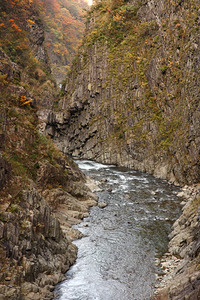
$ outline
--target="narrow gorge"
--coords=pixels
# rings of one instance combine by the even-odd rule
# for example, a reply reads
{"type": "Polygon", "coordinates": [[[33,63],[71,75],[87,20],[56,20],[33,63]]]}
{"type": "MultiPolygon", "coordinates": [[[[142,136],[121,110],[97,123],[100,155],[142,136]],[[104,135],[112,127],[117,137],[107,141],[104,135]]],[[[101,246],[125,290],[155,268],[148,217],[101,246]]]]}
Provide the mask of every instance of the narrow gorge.
{"type": "MultiPolygon", "coordinates": [[[[200,163],[200,80],[200,5],[198,0],[94,0],[90,9],[84,0],[24,0],[0,1],[0,27],[1,31],[0,58],[0,210],[0,299],[32,300],[53,299],[54,286],[65,278],[64,274],[75,261],[78,248],[71,242],[83,235],[73,227],[89,216],[90,207],[97,205],[96,183],[82,172],[72,159],[87,160],[128,168],[134,172],[143,172],[168,181],[172,191],[177,186],[183,189],[180,193],[182,212],[171,228],[167,253],[160,260],[160,266],[163,270],[161,283],[149,294],[155,300],[175,299],[200,299],[200,163]],[[86,29],[83,36],[83,19],[82,8],[89,10],[85,13],[86,29]],[[64,77],[61,89],[57,86],[64,77]],[[78,49],[81,35],[83,41],[78,49]],[[72,56],[76,53],[72,63],[72,56]]],[[[125,300],[151,300],[144,294],[125,300]]],[[[103,300],[112,300],[111,295],[103,300]]],[[[161,213],[158,208],[156,219],[161,213]]],[[[176,213],[173,207],[171,214],[176,213]]],[[[104,179],[104,189],[107,183],[104,179]]]]}
{"type": "Polygon", "coordinates": [[[62,151],[69,153],[76,157],[96,160],[101,162],[118,164],[144,171],[180,184],[190,184],[199,182],[199,144],[200,140],[199,121],[199,59],[200,55],[199,42],[199,6],[198,1],[125,1],[98,1],[89,13],[86,33],[81,47],[73,65],[63,89],[65,96],[59,102],[61,113],[49,115],[47,122],[49,132],[62,151]]]}

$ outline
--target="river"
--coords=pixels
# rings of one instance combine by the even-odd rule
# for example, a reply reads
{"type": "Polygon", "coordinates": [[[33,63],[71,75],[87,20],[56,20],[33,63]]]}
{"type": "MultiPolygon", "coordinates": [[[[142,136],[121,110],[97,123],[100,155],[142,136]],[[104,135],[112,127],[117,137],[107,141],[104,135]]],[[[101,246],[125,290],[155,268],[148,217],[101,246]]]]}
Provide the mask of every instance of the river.
{"type": "Polygon", "coordinates": [[[85,174],[96,180],[101,182],[102,191],[98,192],[99,202],[104,200],[108,205],[103,209],[97,207],[93,207],[90,212],[90,216],[81,223],[75,227],[83,233],[84,237],[74,242],[78,248],[78,254],[77,261],[66,274],[67,280],[58,285],[55,292],[59,295],[56,299],[63,300],[150,300],[157,280],[161,274],[158,264],[160,258],[167,248],[168,238],[167,236],[170,231],[171,226],[180,214],[180,200],[176,195],[179,189],[165,181],[144,173],[130,169],[109,165],[105,165],[89,161],[77,161],[79,166],[85,174]]]}

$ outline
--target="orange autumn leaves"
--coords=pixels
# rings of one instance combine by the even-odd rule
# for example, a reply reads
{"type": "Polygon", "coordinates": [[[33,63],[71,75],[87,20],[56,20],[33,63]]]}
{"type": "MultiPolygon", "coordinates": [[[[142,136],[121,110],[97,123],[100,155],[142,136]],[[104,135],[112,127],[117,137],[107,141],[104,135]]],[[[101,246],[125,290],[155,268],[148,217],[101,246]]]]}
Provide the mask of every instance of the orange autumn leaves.
{"type": "Polygon", "coordinates": [[[45,25],[47,31],[46,38],[46,45],[48,45],[48,50],[53,63],[57,64],[66,65],[70,64],[72,58],[76,51],[85,28],[83,17],[83,7],[88,8],[87,3],[83,0],[34,0],[44,9],[40,9],[42,18],[45,25]]]}
{"type": "MultiPolygon", "coordinates": [[[[11,27],[15,29],[20,32],[21,31],[22,31],[18,25],[14,23],[14,21],[15,20],[11,19],[8,21],[11,22],[11,27]]],[[[0,28],[3,27],[5,27],[5,23],[1,22],[3,23],[0,23],[0,28]]]]}
{"type": "Polygon", "coordinates": [[[27,105],[33,102],[33,99],[29,98],[29,99],[25,96],[21,96],[19,100],[20,100],[20,104],[23,106],[27,105]]]}
{"type": "Polygon", "coordinates": [[[10,19],[9,22],[10,22],[12,27],[18,31],[22,31],[18,25],[16,23],[15,25],[14,19],[10,19]]]}
{"type": "Polygon", "coordinates": [[[84,12],[83,9],[88,7],[86,1],[87,0],[5,0],[0,7],[0,30],[1,32],[0,45],[6,53],[10,56],[13,61],[17,62],[26,49],[28,54],[32,49],[28,49],[30,32],[31,31],[38,26],[37,22],[42,22],[46,33],[45,37],[45,41],[50,59],[51,63],[55,66],[65,66],[70,64],[77,49],[80,44],[80,42],[85,26],[83,16],[84,12]]]}

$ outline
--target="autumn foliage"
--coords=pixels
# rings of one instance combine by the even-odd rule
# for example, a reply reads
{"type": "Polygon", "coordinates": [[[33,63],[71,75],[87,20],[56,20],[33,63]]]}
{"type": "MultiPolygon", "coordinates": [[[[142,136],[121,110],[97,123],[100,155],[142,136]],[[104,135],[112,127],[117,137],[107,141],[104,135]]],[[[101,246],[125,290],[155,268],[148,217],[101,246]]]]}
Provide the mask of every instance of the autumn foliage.
{"type": "Polygon", "coordinates": [[[33,58],[31,58],[31,49],[29,49],[29,41],[26,29],[28,20],[31,16],[32,12],[30,8],[31,8],[32,2],[29,0],[8,0],[3,2],[0,6],[0,28],[1,32],[0,45],[10,58],[13,61],[19,64],[24,67],[28,62],[31,63],[33,62],[33,58]]]}
{"type": "Polygon", "coordinates": [[[28,32],[29,32],[31,28],[35,26],[33,15],[37,14],[44,24],[45,36],[45,42],[48,49],[49,55],[52,63],[62,65],[68,65],[71,61],[78,46],[84,30],[84,23],[83,19],[84,9],[88,7],[85,0],[7,0],[5,1],[1,1],[0,10],[0,26],[1,34],[0,45],[13,61],[23,64],[23,60],[27,59],[27,56],[30,56],[28,32]]]}
{"type": "Polygon", "coordinates": [[[65,65],[70,63],[76,51],[83,33],[84,29],[84,23],[83,19],[84,9],[88,7],[86,1],[82,0],[35,0],[40,10],[40,14],[42,18],[45,25],[46,37],[46,42],[52,63],[65,65]]]}

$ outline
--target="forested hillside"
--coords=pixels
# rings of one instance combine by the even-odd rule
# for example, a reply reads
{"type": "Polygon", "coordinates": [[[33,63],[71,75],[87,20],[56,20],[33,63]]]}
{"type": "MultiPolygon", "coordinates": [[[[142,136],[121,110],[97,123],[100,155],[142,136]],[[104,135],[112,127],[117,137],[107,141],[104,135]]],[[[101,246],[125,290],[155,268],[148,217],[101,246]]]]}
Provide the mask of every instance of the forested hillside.
{"type": "MultiPolygon", "coordinates": [[[[52,1],[48,0],[37,0],[25,1],[15,0],[13,1],[10,0],[6,1],[1,1],[0,10],[1,44],[8,55],[16,62],[20,61],[20,62],[25,64],[26,59],[33,60],[29,62],[34,68],[37,62],[27,53],[31,51],[28,48],[29,43],[27,37],[27,32],[36,31],[39,22],[41,23],[45,33],[44,40],[44,44],[49,58],[52,71],[58,82],[62,81],[65,77],[66,72],[79,45],[84,29],[84,23],[83,16],[88,6],[84,0],[75,1],[63,0],[56,0],[52,1]],[[37,14],[38,18],[35,18],[35,14],[37,14]]],[[[43,60],[48,59],[43,55],[47,55],[41,52],[37,54],[36,59],[42,60],[38,56],[43,56],[43,60]]]]}
{"type": "Polygon", "coordinates": [[[85,21],[83,17],[88,6],[86,0],[56,0],[52,1],[48,0],[44,1],[40,0],[38,2],[40,6],[40,14],[42,18],[45,27],[45,43],[47,47],[50,60],[51,64],[52,71],[58,82],[60,82],[66,77],[66,73],[80,43],[85,27],[85,21]]]}
{"type": "Polygon", "coordinates": [[[95,203],[93,195],[85,184],[86,178],[71,159],[58,151],[49,138],[41,135],[43,124],[40,117],[51,109],[59,94],[51,72],[51,66],[45,40],[45,25],[42,14],[45,10],[45,1],[9,0],[0,2],[1,29],[0,44],[0,299],[52,299],[52,292],[55,284],[64,279],[64,274],[76,257],[76,249],[71,242],[76,235],[75,231],[70,229],[72,225],[78,223],[80,219],[87,215],[88,208],[95,203]]]}

